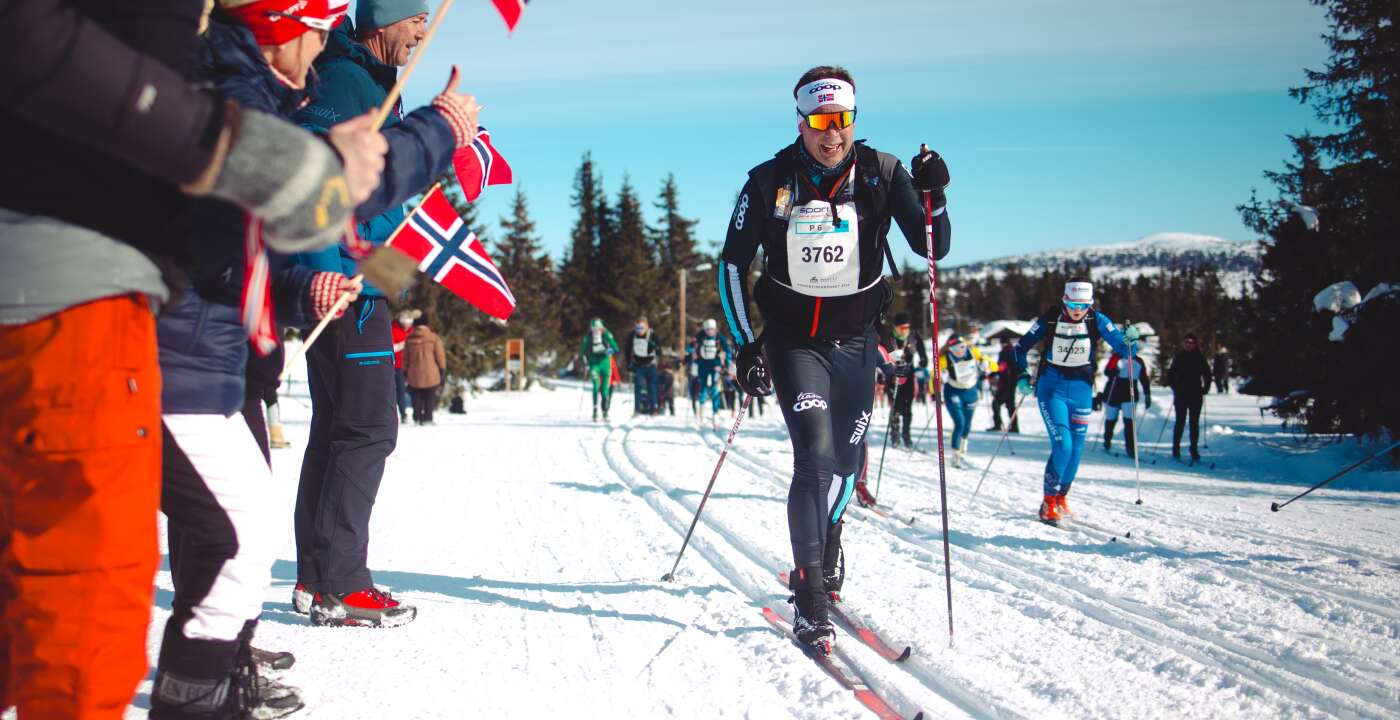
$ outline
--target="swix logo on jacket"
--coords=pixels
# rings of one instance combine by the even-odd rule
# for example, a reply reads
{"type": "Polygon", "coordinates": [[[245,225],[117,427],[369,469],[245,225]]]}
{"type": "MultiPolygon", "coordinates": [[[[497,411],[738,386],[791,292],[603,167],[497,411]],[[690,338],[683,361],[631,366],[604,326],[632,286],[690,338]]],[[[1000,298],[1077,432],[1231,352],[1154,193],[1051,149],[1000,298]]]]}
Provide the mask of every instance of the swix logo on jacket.
{"type": "Polygon", "coordinates": [[[828,404],[821,396],[815,393],[805,392],[799,395],[793,407],[795,412],[803,412],[807,410],[815,408],[824,410],[828,409],[828,404]]]}
{"type": "Polygon", "coordinates": [[[863,411],[856,422],[854,431],[849,440],[849,445],[855,445],[859,443],[868,428],[869,422],[871,418],[871,412],[867,412],[863,411]]]}

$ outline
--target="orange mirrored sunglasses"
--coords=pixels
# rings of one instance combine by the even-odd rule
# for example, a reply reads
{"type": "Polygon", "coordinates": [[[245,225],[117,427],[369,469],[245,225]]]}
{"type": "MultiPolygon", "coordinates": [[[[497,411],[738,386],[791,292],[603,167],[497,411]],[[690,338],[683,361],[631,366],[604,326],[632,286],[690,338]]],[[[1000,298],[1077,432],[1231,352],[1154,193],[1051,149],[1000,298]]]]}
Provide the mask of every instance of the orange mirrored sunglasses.
{"type": "Polygon", "coordinates": [[[815,130],[824,131],[832,127],[843,129],[853,124],[856,114],[855,110],[820,113],[812,113],[804,116],[808,126],[815,130]]]}

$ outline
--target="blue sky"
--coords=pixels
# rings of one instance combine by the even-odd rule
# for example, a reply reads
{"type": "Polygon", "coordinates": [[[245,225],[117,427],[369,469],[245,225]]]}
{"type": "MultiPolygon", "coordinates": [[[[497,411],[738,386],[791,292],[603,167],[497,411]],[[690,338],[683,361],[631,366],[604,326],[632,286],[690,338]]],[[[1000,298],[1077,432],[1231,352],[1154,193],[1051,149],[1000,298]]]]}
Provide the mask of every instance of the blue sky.
{"type": "MultiPolygon", "coordinates": [[[[584,152],[591,152],[612,194],[626,175],[649,204],[667,173],[676,174],[684,214],[698,219],[702,247],[719,246],[745,172],[796,136],[791,87],[803,70],[816,64],[841,64],[853,71],[858,88],[857,136],[906,160],[923,140],[946,157],[954,183],[948,192],[955,237],[949,265],[1028,251],[1128,241],[1155,232],[1180,231],[1251,240],[1234,209],[1253,189],[1269,190],[1260,173],[1279,167],[1290,151],[1285,136],[1319,124],[1285,92],[1326,59],[1324,14],[1306,0],[948,1],[677,2],[534,0],[509,38],[488,0],[457,0],[405,91],[409,107],[428,102],[456,63],[463,71],[462,89],[476,94],[486,107],[481,117],[527,195],[545,248],[562,258],[575,213],[569,202],[573,175],[584,152]]],[[[488,237],[507,208],[512,190],[494,187],[479,202],[488,237]]]]}

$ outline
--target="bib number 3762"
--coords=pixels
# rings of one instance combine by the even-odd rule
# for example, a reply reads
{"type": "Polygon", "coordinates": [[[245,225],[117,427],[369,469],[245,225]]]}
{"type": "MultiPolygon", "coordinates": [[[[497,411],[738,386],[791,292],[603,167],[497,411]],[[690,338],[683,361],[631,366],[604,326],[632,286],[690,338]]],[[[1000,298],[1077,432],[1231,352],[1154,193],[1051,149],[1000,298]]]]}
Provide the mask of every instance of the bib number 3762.
{"type": "Polygon", "coordinates": [[[846,248],[838,245],[830,246],[809,246],[800,248],[803,263],[841,263],[845,261],[846,255],[846,248]]]}

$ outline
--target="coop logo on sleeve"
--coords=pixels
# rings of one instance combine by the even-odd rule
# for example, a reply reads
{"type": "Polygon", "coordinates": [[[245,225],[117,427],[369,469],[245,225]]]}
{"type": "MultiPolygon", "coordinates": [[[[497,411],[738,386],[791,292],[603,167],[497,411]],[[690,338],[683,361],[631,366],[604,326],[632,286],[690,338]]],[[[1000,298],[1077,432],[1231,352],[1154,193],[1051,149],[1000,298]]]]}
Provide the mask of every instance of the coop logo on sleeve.
{"type": "Polygon", "coordinates": [[[736,230],[742,230],[744,226],[746,214],[749,204],[749,197],[748,193],[744,193],[741,197],[738,207],[736,208],[734,226],[736,230]]]}
{"type": "Polygon", "coordinates": [[[824,410],[828,408],[827,402],[819,394],[808,392],[804,392],[799,395],[793,406],[794,412],[803,412],[807,410],[815,408],[824,410]]]}

